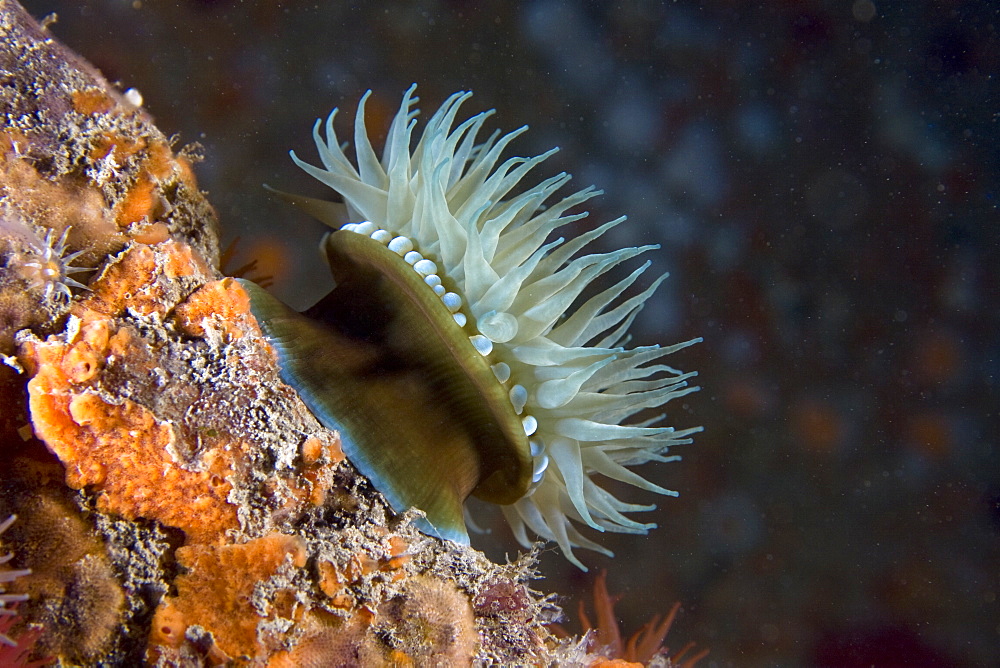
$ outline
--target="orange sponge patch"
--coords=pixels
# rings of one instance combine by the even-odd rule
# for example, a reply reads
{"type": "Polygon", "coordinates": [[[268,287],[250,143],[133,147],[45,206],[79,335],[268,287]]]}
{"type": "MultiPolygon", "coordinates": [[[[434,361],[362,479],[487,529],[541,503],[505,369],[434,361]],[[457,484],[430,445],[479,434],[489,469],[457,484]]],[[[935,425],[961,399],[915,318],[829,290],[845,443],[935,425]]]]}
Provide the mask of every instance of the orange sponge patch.
{"type": "Polygon", "coordinates": [[[261,595],[257,586],[283,571],[302,568],[306,562],[306,546],[300,538],[281,534],[273,534],[239,545],[182,547],[177,550],[178,563],[189,571],[175,579],[177,595],[162,602],[154,617],[150,645],[177,648],[182,643],[188,624],[197,624],[213,634],[217,649],[229,657],[264,657],[273,650],[258,639],[258,626],[262,622],[280,617],[291,619],[295,612],[294,597],[280,595],[286,591],[280,586],[261,595]]]}
{"type": "MultiPolygon", "coordinates": [[[[132,519],[139,517],[151,518],[181,529],[193,536],[215,535],[238,526],[236,508],[225,500],[232,485],[224,480],[232,471],[233,459],[222,446],[201,453],[196,470],[188,470],[170,454],[177,438],[171,425],[157,419],[150,410],[128,399],[113,404],[77,384],[93,379],[106,357],[107,348],[94,346],[86,337],[72,346],[53,341],[34,346],[39,371],[29,383],[30,404],[36,433],[66,466],[66,483],[75,488],[89,487],[98,493],[98,507],[132,519]]],[[[110,344],[112,338],[106,335],[107,320],[87,326],[86,334],[110,344]]],[[[119,343],[123,337],[116,333],[114,340],[119,343]]]]}
{"type": "Polygon", "coordinates": [[[115,100],[103,90],[97,87],[84,89],[76,90],[72,92],[71,97],[73,108],[78,112],[86,115],[102,113],[106,113],[110,111],[115,107],[115,100]]]}
{"type": "Polygon", "coordinates": [[[80,302],[74,312],[85,320],[89,319],[87,313],[92,312],[112,316],[120,316],[130,309],[144,316],[154,313],[165,315],[172,305],[182,298],[182,288],[176,284],[175,279],[181,277],[208,277],[213,270],[185,244],[173,240],[155,246],[137,245],[130,249],[116,262],[108,266],[91,285],[93,292],[80,302]]]}
{"type": "Polygon", "coordinates": [[[213,272],[184,242],[168,241],[154,246],[136,245],[127,250],[92,282],[92,292],[75,303],[65,332],[42,341],[32,336],[21,342],[19,361],[33,378],[28,382],[29,406],[35,432],[66,467],[66,484],[93,492],[99,508],[131,519],[150,518],[184,531],[188,542],[220,542],[231,530],[246,531],[244,539],[273,531],[324,501],[344,456],[335,435],[322,429],[288,389],[279,384],[272,357],[249,310],[248,296],[234,279],[210,280],[213,272]],[[288,407],[288,418],[273,430],[263,416],[278,405],[288,407]]]}
{"type": "Polygon", "coordinates": [[[260,334],[255,319],[251,316],[249,308],[249,297],[236,281],[229,279],[214,281],[201,287],[175,309],[175,318],[180,329],[188,335],[201,338],[206,337],[206,329],[212,329],[221,333],[224,342],[229,342],[241,338],[247,330],[260,334]]]}

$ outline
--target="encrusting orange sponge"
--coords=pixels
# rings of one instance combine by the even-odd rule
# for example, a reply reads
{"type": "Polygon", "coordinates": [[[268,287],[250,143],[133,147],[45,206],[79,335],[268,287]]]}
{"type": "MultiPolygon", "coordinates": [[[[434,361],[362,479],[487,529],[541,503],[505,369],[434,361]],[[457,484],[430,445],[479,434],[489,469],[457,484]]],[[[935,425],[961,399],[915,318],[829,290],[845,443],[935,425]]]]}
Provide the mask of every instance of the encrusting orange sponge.
{"type": "MultiPolygon", "coordinates": [[[[91,284],[92,294],[72,306],[73,322],[62,335],[23,341],[20,360],[33,376],[27,385],[34,432],[65,465],[68,485],[96,491],[98,508],[130,519],[147,518],[184,531],[190,541],[217,540],[242,526],[231,495],[261,497],[259,505],[283,516],[297,516],[304,507],[322,502],[333,471],[343,457],[333,435],[315,426],[311,435],[297,437],[301,454],[290,444],[281,446],[288,462],[284,469],[258,475],[252,453],[263,451],[253,430],[233,430],[231,388],[203,383],[198,369],[220,364],[235,367],[268,363],[266,349],[258,345],[257,355],[228,354],[224,347],[256,330],[244,293],[231,279],[205,282],[211,271],[185,244],[170,241],[154,246],[134,245],[91,284]],[[170,322],[174,341],[147,332],[127,313],[170,322]],[[179,360],[181,339],[202,339],[198,354],[179,360]],[[185,298],[192,280],[205,284],[185,298]]],[[[246,403],[252,403],[253,393],[246,392],[246,403]]]]}
{"type": "Polygon", "coordinates": [[[199,545],[179,548],[176,553],[178,562],[188,572],[178,576],[174,583],[178,594],[162,601],[154,616],[150,641],[151,647],[157,648],[147,658],[154,659],[158,651],[165,656],[183,643],[188,626],[196,624],[212,634],[215,643],[208,656],[220,661],[239,656],[266,658],[284,640],[287,633],[275,632],[270,639],[259,637],[258,626],[262,620],[293,619],[302,613],[296,603],[294,589],[278,586],[258,596],[258,586],[285,569],[293,571],[306,565],[306,548],[302,538],[279,534],[273,534],[238,545],[213,546],[199,545]]]}

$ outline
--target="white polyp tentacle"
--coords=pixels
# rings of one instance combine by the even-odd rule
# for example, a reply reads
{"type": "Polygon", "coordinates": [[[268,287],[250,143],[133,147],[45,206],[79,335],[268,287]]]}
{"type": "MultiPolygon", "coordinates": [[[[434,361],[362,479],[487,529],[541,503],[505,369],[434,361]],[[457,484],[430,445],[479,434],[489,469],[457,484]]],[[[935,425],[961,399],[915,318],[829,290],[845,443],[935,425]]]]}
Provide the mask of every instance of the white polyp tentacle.
{"type": "Polygon", "coordinates": [[[442,301],[449,311],[454,312],[458,311],[462,305],[462,299],[457,293],[451,292],[447,292],[442,297],[442,301]]]}
{"type": "MultiPolygon", "coordinates": [[[[5,607],[10,604],[24,602],[30,599],[28,594],[14,594],[4,593],[4,588],[0,586],[0,616],[9,617],[16,615],[16,610],[5,607]]],[[[31,569],[9,569],[0,571],[0,585],[14,581],[19,578],[27,576],[32,573],[31,569]]],[[[17,520],[17,515],[11,515],[0,523],[0,536],[17,520]]],[[[2,633],[0,633],[0,645],[6,645],[16,647],[17,643],[2,633]]],[[[6,563],[14,557],[11,553],[0,557],[0,563],[6,563]]]]}
{"type": "Polygon", "coordinates": [[[528,394],[527,390],[523,385],[515,384],[509,391],[508,395],[515,412],[519,415],[522,413],[528,398],[528,394]]]}
{"type": "Polygon", "coordinates": [[[543,453],[539,456],[534,458],[533,469],[532,482],[540,482],[549,463],[549,456],[543,453]]]}
{"type": "Polygon", "coordinates": [[[480,334],[469,336],[469,340],[478,352],[485,357],[491,353],[493,349],[493,343],[486,337],[480,334]]]}
{"type": "Polygon", "coordinates": [[[365,236],[369,236],[373,234],[378,228],[374,223],[369,221],[365,221],[357,225],[353,231],[357,233],[365,236]]]}
{"type": "Polygon", "coordinates": [[[503,362],[499,362],[491,367],[498,381],[505,384],[510,378],[511,374],[511,370],[509,365],[503,362]]]}
{"type": "Polygon", "coordinates": [[[425,258],[414,263],[413,268],[420,274],[425,277],[434,274],[437,270],[436,264],[432,261],[425,258]]]}
{"type": "Polygon", "coordinates": [[[386,245],[390,242],[393,237],[391,233],[383,229],[378,229],[370,235],[372,239],[376,240],[384,245],[386,245]]]}
{"type": "Polygon", "coordinates": [[[413,242],[409,238],[402,236],[397,236],[389,242],[388,247],[390,250],[401,256],[405,256],[405,254],[413,250],[413,242]]]}
{"type": "Polygon", "coordinates": [[[536,418],[530,415],[522,417],[522,425],[524,429],[526,435],[530,437],[530,436],[534,435],[537,430],[538,422],[536,418]]]}
{"type": "MultiPolygon", "coordinates": [[[[73,296],[71,288],[90,289],[85,285],[72,278],[71,274],[92,271],[92,268],[72,266],[72,262],[85,253],[86,249],[68,253],[67,240],[72,227],[68,226],[57,236],[55,229],[48,228],[41,238],[18,218],[14,217],[15,223],[27,231],[22,237],[27,243],[31,250],[29,261],[21,261],[18,266],[29,269],[21,274],[44,293],[45,300],[54,296],[70,301],[73,296]]],[[[0,208],[0,216],[6,217],[12,215],[5,208],[0,208]]],[[[10,225],[5,221],[0,220],[0,225],[10,225]]]]}

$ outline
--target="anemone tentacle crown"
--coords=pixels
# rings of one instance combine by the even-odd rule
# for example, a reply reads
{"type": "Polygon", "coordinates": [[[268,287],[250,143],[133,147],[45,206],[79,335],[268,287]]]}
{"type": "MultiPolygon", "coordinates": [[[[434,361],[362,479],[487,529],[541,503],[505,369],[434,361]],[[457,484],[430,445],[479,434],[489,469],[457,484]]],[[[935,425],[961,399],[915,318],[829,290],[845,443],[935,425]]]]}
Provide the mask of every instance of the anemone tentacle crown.
{"type": "Polygon", "coordinates": [[[574,210],[601,192],[591,187],[546,204],[571,177],[563,172],[511,196],[526,175],[556,149],[533,158],[500,158],[506,148],[525,128],[475,143],[490,111],[455,124],[459,108],[472,94],[456,92],[430,119],[412,151],[417,101],[411,86],[392,122],[380,160],[371,146],[363,120],[367,94],[361,99],[354,125],[356,166],[345,155],[333,128],[336,111],[313,128],[322,168],[292,157],[298,166],[342,195],[349,223],[335,205],[300,198],[298,204],[335,229],[322,244],[338,285],[332,294],[309,313],[329,323],[358,315],[358,300],[380,313],[368,324],[336,324],[332,342],[322,343],[321,325],[306,325],[249,284],[254,311],[278,351],[284,375],[328,427],[341,429],[347,455],[400,512],[413,505],[428,513],[423,529],[444,537],[468,541],[460,509],[469,493],[500,503],[519,543],[530,546],[526,528],[544,539],[556,541],[569,560],[583,568],[571,550],[576,546],[611,554],[579,532],[574,522],[598,530],[642,534],[654,526],[625,516],[655,507],[623,502],[594,482],[595,473],[661,494],[677,495],[630,470],[635,465],[679,459],[667,450],[690,441],[697,428],[679,430],[658,424],[663,416],[636,422],[638,414],[699,389],[688,384],[694,373],[681,373],[660,360],[700,339],[669,346],[627,347],[629,325],[666,274],[632,297],[623,296],[650,265],[648,261],[595,295],[584,290],[607,271],[658,246],[644,246],[603,253],[578,254],[584,247],[626,219],[615,219],[577,237],[549,239],[553,232],[588,215],[574,210]],[[377,431],[386,419],[403,429],[400,456],[382,453],[365,432],[377,431]],[[351,380],[323,381],[317,369],[330,357],[355,369],[351,380]],[[452,461],[463,472],[439,504],[440,489],[452,484],[447,469],[452,461]],[[369,393],[363,378],[392,379],[369,393]],[[368,396],[387,404],[382,409],[359,406],[368,396]],[[437,432],[448,418],[462,425],[451,431],[437,432]],[[386,471],[401,463],[420,470],[386,471]],[[428,396],[413,398],[415,383],[428,396]],[[361,347],[345,353],[345,341],[361,347]],[[407,419],[421,423],[407,432],[407,419]],[[377,282],[374,295],[364,292],[377,282]]]}

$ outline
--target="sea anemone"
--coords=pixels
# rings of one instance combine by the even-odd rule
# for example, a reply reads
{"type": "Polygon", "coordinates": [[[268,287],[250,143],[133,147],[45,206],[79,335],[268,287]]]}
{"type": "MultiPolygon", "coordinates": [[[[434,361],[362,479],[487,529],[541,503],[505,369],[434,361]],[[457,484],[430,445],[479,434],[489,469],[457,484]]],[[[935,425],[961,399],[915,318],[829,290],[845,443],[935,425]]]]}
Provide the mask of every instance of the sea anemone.
{"type": "Polygon", "coordinates": [[[54,295],[58,299],[65,298],[68,302],[72,297],[71,287],[87,289],[87,286],[71,278],[71,274],[92,271],[90,268],[74,266],[70,263],[86,251],[77,251],[66,255],[67,246],[66,241],[71,228],[67,227],[57,238],[55,231],[51,229],[46,231],[44,239],[32,245],[35,257],[21,265],[21,271],[32,283],[35,287],[43,290],[46,300],[54,295]]]}
{"type": "Polygon", "coordinates": [[[75,266],[71,263],[86,251],[78,251],[67,254],[67,238],[71,229],[66,227],[60,235],[54,229],[46,229],[44,237],[39,237],[19,215],[8,206],[4,206],[0,211],[0,231],[10,239],[19,241],[27,249],[27,253],[17,253],[14,260],[7,262],[20,277],[29,282],[34,289],[43,291],[45,299],[53,298],[70,300],[72,296],[71,287],[86,289],[85,285],[72,278],[72,274],[93,271],[89,268],[75,266]]]}
{"type": "Polygon", "coordinates": [[[400,512],[413,505],[428,513],[424,531],[467,542],[461,507],[469,493],[500,503],[519,543],[530,546],[526,527],[545,540],[555,540],[571,562],[584,568],[571,549],[581,547],[612,554],[579,532],[573,521],[598,530],[641,534],[656,526],[624,516],[655,507],[622,502],[593,480],[595,473],[659,494],[677,495],[631,471],[629,466],[676,460],[669,447],[690,442],[698,427],[680,430],[658,424],[662,416],[641,420],[639,414],[697,390],[687,383],[694,374],[677,371],[659,360],[701,339],[668,346],[627,347],[629,326],[665,275],[634,296],[622,297],[651,263],[645,263],[597,294],[586,289],[612,269],[658,245],[579,255],[580,250],[626,219],[622,217],[572,238],[548,240],[552,232],[587,215],[574,210],[601,192],[591,187],[546,204],[571,177],[564,172],[511,195],[529,172],[551,154],[500,161],[503,151],[525,128],[476,144],[476,137],[491,112],[483,112],[455,125],[459,109],[472,93],[455,93],[430,119],[411,153],[417,99],[411,86],[391,124],[381,160],[370,145],[363,117],[367,94],[361,98],[354,126],[357,168],[347,158],[333,129],[336,110],[313,130],[323,168],[292,158],[302,169],[341,194],[343,205],[289,196],[291,200],[333,228],[322,244],[338,285],[332,294],[307,313],[325,322],[306,324],[246,281],[254,312],[279,354],[283,374],[327,427],[344,430],[344,452],[400,512]],[[376,387],[401,364],[417,368],[396,388],[376,387]],[[446,422],[461,422],[461,434],[446,431],[446,422]],[[337,330],[327,344],[321,342],[330,326],[337,330]],[[352,378],[339,369],[346,364],[354,369],[352,378]],[[403,432],[385,433],[385,422],[403,432]],[[359,354],[348,353],[350,345],[361,345],[359,354]],[[381,410],[363,404],[382,401],[381,410]],[[426,445],[413,445],[426,433],[426,445]],[[392,441],[403,443],[387,453],[392,441]]]}
{"type": "MultiPolygon", "coordinates": [[[[24,594],[5,594],[4,584],[12,582],[18,578],[30,574],[30,570],[24,568],[19,570],[0,568],[0,617],[12,617],[17,613],[9,605],[28,600],[28,596],[24,594]]],[[[0,631],[0,646],[18,647],[19,644],[0,631]]],[[[12,515],[0,523],[0,537],[16,520],[16,516],[12,515]]],[[[13,554],[9,553],[0,557],[0,565],[6,564],[13,558],[13,554]]]]}

